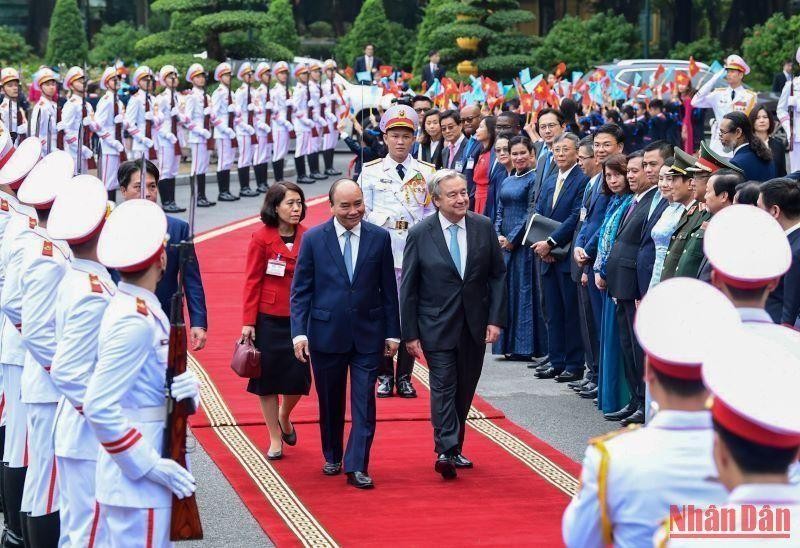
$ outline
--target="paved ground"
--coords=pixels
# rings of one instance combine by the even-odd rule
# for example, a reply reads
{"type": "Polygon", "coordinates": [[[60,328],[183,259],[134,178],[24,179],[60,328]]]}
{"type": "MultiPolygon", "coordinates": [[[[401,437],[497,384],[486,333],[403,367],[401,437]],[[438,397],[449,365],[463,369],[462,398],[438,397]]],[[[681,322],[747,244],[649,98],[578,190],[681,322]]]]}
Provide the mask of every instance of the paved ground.
{"type": "MultiPolygon", "coordinates": [[[[548,380],[537,380],[525,363],[498,360],[487,354],[478,393],[512,420],[576,461],[581,460],[587,439],[615,428],[615,424],[604,421],[590,400],[582,400],[564,385],[548,380]]],[[[198,497],[205,530],[205,540],[186,546],[220,547],[269,545],[261,529],[221,473],[198,444],[193,455],[193,463],[197,477],[201,478],[198,497]]],[[[237,202],[220,204],[209,209],[198,209],[196,232],[203,231],[250,216],[257,215],[262,201],[257,198],[243,198],[237,202]]],[[[327,194],[331,179],[303,187],[307,198],[327,194]]],[[[351,158],[349,153],[337,154],[335,166],[343,172],[351,158]]],[[[184,205],[188,200],[188,186],[178,186],[177,202],[184,205]]],[[[215,200],[216,192],[214,185],[208,184],[208,197],[215,200]]],[[[231,187],[238,189],[234,174],[231,187]]]]}

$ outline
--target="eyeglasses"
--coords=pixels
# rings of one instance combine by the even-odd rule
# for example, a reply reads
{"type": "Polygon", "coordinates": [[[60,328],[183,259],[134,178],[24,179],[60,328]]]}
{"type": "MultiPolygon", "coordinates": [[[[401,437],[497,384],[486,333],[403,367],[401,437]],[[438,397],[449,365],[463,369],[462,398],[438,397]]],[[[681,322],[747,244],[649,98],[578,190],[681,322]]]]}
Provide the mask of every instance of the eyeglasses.
{"type": "Polygon", "coordinates": [[[578,155],[578,160],[581,161],[586,161],[594,158],[592,157],[594,156],[584,156],[578,155]]]}
{"type": "Polygon", "coordinates": [[[462,117],[461,119],[462,123],[471,123],[475,120],[480,118],[477,116],[474,117],[462,117]]]}
{"type": "Polygon", "coordinates": [[[500,153],[508,153],[509,151],[509,147],[495,147],[495,152],[500,153]]]}
{"type": "Polygon", "coordinates": [[[734,129],[730,130],[726,130],[720,127],[719,130],[720,135],[726,135],[734,132],[736,130],[734,129]]]}
{"type": "Polygon", "coordinates": [[[560,127],[561,124],[556,123],[553,123],[549,124],[540,124],[539,127],[540,129],[549,130],[556,129],[554,128],[560,127]]]}

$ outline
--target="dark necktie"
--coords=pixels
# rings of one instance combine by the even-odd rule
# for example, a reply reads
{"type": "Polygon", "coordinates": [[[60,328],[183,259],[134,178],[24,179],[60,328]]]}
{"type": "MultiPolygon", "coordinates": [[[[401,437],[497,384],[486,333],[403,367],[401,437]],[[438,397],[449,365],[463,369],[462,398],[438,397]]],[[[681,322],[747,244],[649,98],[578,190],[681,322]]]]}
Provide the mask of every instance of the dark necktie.
{"type": "Polygon", "coordinates": [[[735,90],[732,90],[731,93],[731,101],[734,101],[735,99],[735,90]]]}
{"type": "Polygon", "coordinates": [[[396,167],[397,172],[402,182],[403,178],[404,180],[405,173],[405,169],[403,165],[399,163],[396,167]]]}

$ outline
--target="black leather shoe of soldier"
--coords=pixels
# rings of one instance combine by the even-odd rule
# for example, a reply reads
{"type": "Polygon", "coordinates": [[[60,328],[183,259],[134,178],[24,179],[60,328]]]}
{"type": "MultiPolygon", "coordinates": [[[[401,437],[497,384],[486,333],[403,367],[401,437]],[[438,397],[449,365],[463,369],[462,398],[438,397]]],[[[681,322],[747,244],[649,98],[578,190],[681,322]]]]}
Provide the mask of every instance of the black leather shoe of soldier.
{"type": "Polygon", "coordinates": [[[265,193],[268,191],[269,187],[265,184],[261,184],[257,186],[257,191],[260,193],[265,193]]]}
{"type": "Polygon", "coordinates": [[[178,213],[185,212],[187,208],[183,208],[179,206],[174,202],[168,202],[170,203],[164,204],[162,208],[164,212],[169,213],[178,213]]]}
{"type": "Polygon", "coordinates": [[[238,198],[234,196],[229,192],[221,192],[218,197],[219,202],[229,202],[236,201],[238,198]]]}
{"type": "Polygon", "coordinates": [[[200,197],[197,201],[197,206],[200,207],[211,207],[217,204],[215,203],[217,202],[212,202],[208,200],[208,199],[204,197],[200,197]]]}
{"type": "Polygon", "coordinates": [[[240,190],[240,197],[256,197],[260,195],[258,191],[248,187],[247,187],[240,190]]]}

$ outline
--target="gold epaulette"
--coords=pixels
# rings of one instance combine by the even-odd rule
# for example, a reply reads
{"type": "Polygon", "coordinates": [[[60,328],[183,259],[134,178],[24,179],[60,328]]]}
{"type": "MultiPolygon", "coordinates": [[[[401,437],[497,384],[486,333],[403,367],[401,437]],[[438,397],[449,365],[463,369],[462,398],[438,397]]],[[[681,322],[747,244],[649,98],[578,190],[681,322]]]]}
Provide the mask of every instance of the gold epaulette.
{"type": "Polygon", "coordinates": [[[430,168],[435,171],[436,169],[435,165],[431,163],[420,160],[417,160],[418,163],[425,166],[430,168]]]}
{"type": "Polygon", "coordinates": [[[665,517],[657,530],[654,539],[654,546],[657,548],[665,548],[668,546],[669,536],[669,519],[665,517]]]}
{"type": "Polygon", "coordinates": [[[383,159],[382,158],[378,158],[378,159],[373,160],[364,164],[363,167],[365,167],[377,164],[378,163],[382,162],[383,159]]]}
{"type": "Polygon", "coordinates": [[[595,445],[596,443],[605,442],[618,436],[627,433],[640,429],[642,425],[635,424],[631,424],[624,428],[620,428],[602,435],[590,438],[589,443],[591,445],[595,445]]]}

